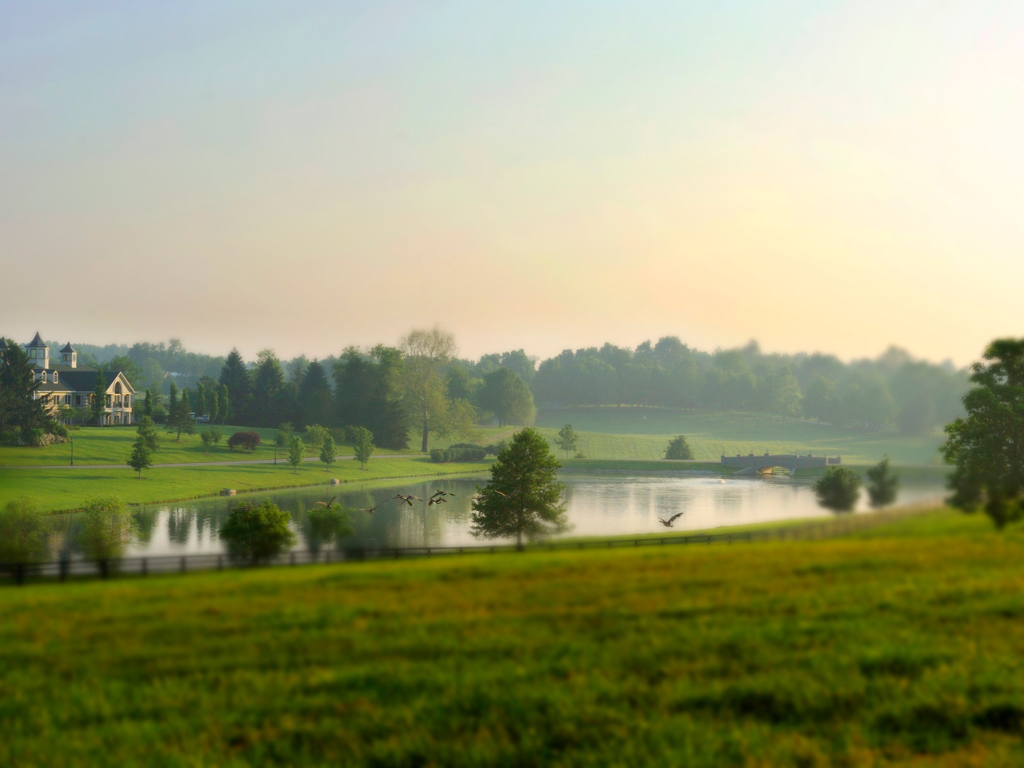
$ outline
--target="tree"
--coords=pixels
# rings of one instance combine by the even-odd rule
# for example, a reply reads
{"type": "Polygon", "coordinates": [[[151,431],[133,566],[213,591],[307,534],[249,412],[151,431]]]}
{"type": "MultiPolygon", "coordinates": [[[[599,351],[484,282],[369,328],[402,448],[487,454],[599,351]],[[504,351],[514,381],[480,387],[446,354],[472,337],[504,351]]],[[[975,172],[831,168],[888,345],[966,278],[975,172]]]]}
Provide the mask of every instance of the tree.
{"type": "Polygon", "coordinates": [[[410,409],[421,428],[421,453],[427,453],[431,426],[442,420],[449,406],[446,383],[443,373],[444,366],[452,360],[457,351],[453,335],[436,327],[430,330],[414,330],[401,340],[401,347],[405,356],[404,365],[403,390],[410,409]]]}
{"type": "Polygon", "coordinates": [[[679,435],[669,441],[665,455],[665,460],[693,460],[692,452],[684,435],[679,435]]]}
{"type": "Polygon", "coordinates": [[[290,515],[286,512],[281,510],[272,502],[268,500],[258,506],[246,503],[234,508],[220,528],[219,536],[225,542],[229,555],[232,559],[257,563],[268,560],[295,544],[296,537],[289,527],[290,515]]]}
{"type": "Polygon", "coordinates": [[[193,416],[190,412],[189,397],[188,390],[183,390],[180,398],[175,403],[174,399],[175,391],[173,382],[171,391],[172,399],[172,403],[170,412],[168,418],[168,426],[177,429],[176,442],[180,442],[180,436],[183,431],[189,435],[195,434],[195,420],[193,416]]]}
{"type": "Polygon", "coordinates": [[[152,466],[152,454],[147,442],[146,436],[140,433],[135,440],[132,452],[128,459],[127,464],[139,472],[139,480],[142,476],[141,471],[152,466]]]}
{"type": "Polygon", "coordinates": [[[350,510],[336,506],[329,507],[317,507],[308,512],[309,530],[308,542],[312,551],[317,552],[323,544],[351,534],[355,531],[351,525],[350,510]]]}
{"type": "Polygon", "coordinates": [[[204,447],[204,453],[208,453],[210,447],[214,442],[214,438],[215,434],[219,434],[212,430],[205,430],[200,433],[200,437],[204,447]]]}
{"type": "Polygon", "coordinates": [[[122,500],[117,495],[106,498],[91,498],[84,503],[81,515],[82,524],[78,538],[79,545],[86,558],[100,562],[102,573],[106,574],[106,561],[122,556],[125,548],[133,539],[137,530],[137,523],[122,500]]]}
{"type": "Polygon", "coordinates": [[[361,469],[365,469],[365,464],[369,461],[375,450],[373,435],[369,430],[364,427],[356,427],[353,436],[354,460],[359,461],[361,465],[361,469]]]}
{"type": "Polygon", "coordinates": [[[224,424],[228,423],[229,416],[235,419],[234,423],[238,425],[248,424],[248,411],[250,396],[250,381],[246,364],[237,349],[232,349],[221,370],[219,377],[221,388],[219,421],[224,424]],[[229,401],[231,407],[229,412],[229,401]]]}
{"type": "Polygon", "coordinates": [[[171,381],[169,389],[168,404],[168,430],[171,428],[173,420],[178,412],[178,389],[175,382],[171,381]]]}
{"type": "Polygon", "coordinates": [[[206,400],[207,410],[209,417],[209,424],[217,423],[218,410],[219,390],[219,386],[212,386],[206,389],[206,400]]]}
{"type": "MultiPolygon", "coordinates": [[[[47,555],[47,538],[52,527],[52,518],[44,514],[26,497],[8,502],[0,512],[0,566],[19,566],[42,561],[47,555]]],[[[21,579],[21,570],[16,568],[16,576],[21,579]]]]}
{"type": "Polygon", "coordinates": [[[97,426],[102,425],[104,412],[105,412],[107,382],[101,369],[97,374],[91,401],[90,414],[90,421],[97,426]]]}
{"type": "Polygon", "coordinates": [[[579,439],[571,424],[567,423],[561,428],[555,441],[558,446],[566,452],[566,456],[568,459],[570,452],[577,450],[579,439]]]}
{"type": "Polygon", "coordinates": [[[288,461],[296,471],[302,464],[305,458],[305,447],[302,440],[295,435],[291,440],[289,448],[288,461]]]}
{"type": "Polygon", "coordinates": [[[535,415],[533,396],[523,379],[515,372],[508,368],[500,367],[484,376],[484,385],[479,397],[479,403],[482,408],[495,414],[501,427],[510,424],[528,425],[532,423],[535,415]]]}
{"type": "Polygon", "coordinates": [[[233,434],[228,440],[228,449],[233,451],[236,447],[240,447],[244,452],[253,451],[261,444],[261,439],[259,434],[253,431],[240,431],[233,434]]]}
{"type": "Polygon", "coordinates": [[[335,442],[332,436],[328,434],[323,441],[319,459],[325,464],[325,472],[329,470],[330,465],[334,462],[337,456],[337,450],[335,442]]]}
{"type": "Polygon", "coordinates": [[[206,398],[204,386],[202,382],[199,382],[196,387],[196,400],[195,413],[197,417],[206,415],[207,411],[206,398]]]}
{"type": "Polygon", "coordinates": [[[129,357],[125,355],[118,355],[103,363],[100,367],[105,373],[110,375],[112,381],[118,372],[122,372],[134,389],[138,389],[144,379],[144,371],[138,364],[129,357]]]}
{"type": "Polygon", "coordinates": [[[137,435],[143,438],[149,451],[154,452],[160,449],[159,436],[153,421],[147,414],[138,422],[137,431],[137,435]]]}
{"type": "Polygon", "coordinates": [[[306,367],[298,388],[298,401],[301,414],[300,421],[302,425],[317,424],[324,424],[332,421],[333,411],[333,395],[322,364],[315,360],[306,367]]]}
{"type": "Polygon", "coordinates": [[[543,536],[566,531],[571,529],[565,514],[566,505],[561,496],[565,486],[557,480],[558,461],[551,453],[546,441],[535,429],[526,428],[514,435],[508,446],[499,453],[491,469],[491,481],[483,488],[478,487],[478,497],[473,503],[471,534],[481,538],[514,537],[520,550],[524,537],[531,541],[543,536]]]}
{"type": "Polygon", "coordinates": [[[844,467],[829,466],[824,475],[816,481],[813,487],[818,500],[819,504],[835,512],[848,512],[852,510],[858,498],[861,481],[855,472],[844,467]]]}
{"type": "Polygon", "coordinates": [[[282,411],[280,407],[281,395],[285,389],[285,377],[278,358],[272,350],[266,349],[258,353],[256,366],[252,373],[251,421],[258,426],[270,426],[281,421],[282,411]]]}
{"type": "Polygon", "coordinates": [[[319,449],[330,435],[328,430],[324,427],[318,424],[311,424],[304,430],[306,439],[310,446],[315,450],[319,449]]]}
{"type": "Polygon", "coordinates": [[[1006,338],[993,341],[984,351],[983,362],[973,364],[970,380],[974,385],[962,399],[967,415],[956,419],[945,427],[947,438],[941,449],[946,462],[955,466],[949,485],[953,493],[948,503],[968,513],[983,509],[998,530],[1024,516],[1024,340],[1006,338]]]}
{"type": "Polygon", "coordinates": [[[143,412],[145,417],[152,418],[153,414],[153,407],[152,392],[148,387],[145,391],[145,395],[143,412]]]}
{"type": "Polygon", "coordinates": [[[899,476],[889,474],[889,460],[886,456],[882,461],[867,471],[866,474],[870,482],[867,488],[871,506],[875,508],[881,508],[894,502],[896,497],[899,485],[899,476]]]}
{"type": "Polygon", "coordinates": [[[42,382],[36,380],[32,363],[24,349],[12,340],[5,343],[0,342],[0,432],[12,429],[22,430],[43,427],[46,422],[46,416],[43,404],[35,395],[42,382]]]}

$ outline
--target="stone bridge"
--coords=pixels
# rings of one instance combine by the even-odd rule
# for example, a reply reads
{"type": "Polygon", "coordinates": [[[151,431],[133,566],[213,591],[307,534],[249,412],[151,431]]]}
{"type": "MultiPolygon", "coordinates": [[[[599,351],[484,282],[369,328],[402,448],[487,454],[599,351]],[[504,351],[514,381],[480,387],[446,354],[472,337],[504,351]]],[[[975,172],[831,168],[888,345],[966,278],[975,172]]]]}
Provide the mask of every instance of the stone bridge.
{"type": "Polygon", "coordinates": [[[800,469],[823,468],[828,466],[841,464],[841,457],[816,457],[811,454],[803,455],[775,455],[768,453],[761,455],[756,455],[752,453],[745,456],[738,454],[734,456],[721,456],[721,465],[737,469],[736,475],[748,475],[767,472],[775,467],[786,468],[792,473],[800,469]]]}

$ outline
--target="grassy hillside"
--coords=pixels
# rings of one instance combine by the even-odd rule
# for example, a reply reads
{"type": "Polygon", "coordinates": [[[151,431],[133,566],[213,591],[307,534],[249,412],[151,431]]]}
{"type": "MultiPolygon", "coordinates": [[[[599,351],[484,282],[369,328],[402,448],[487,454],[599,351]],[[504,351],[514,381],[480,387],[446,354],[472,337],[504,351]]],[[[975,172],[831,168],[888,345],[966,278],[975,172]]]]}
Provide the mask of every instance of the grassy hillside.
{"type": "Polygon", "coordinates": [[[295,471],[283,458],[279,465],[267,464],[231,466],[155,467],[144,471],[141,481],[130,467],[124,466],[96,469],[0,469],[0,505],[20,496],[29,496],[45,511],[76,509],[86,497],[117,494],[129,503],[149,503],[213,495],[225,488],[233,488],[239,491],[304,486],[329,482],[330,478],[337,478],[346,483],[357,483],[382,478],[418,476],[436,476],[452,472],[487,471],[489,464],[485,462],[439,464],[431,462],[429,458],[428,457],[372,458],[364,470],[351,458],[339,459],[327,473],[320,462],[308,462],[295,471]]]}
{"type": "Polygon", "coordinates": [[[542,411],[538,414],[537,425],[550,443],[564,423],[571,423],[580,436],[580,450],[593,459],[650,460],[662,458],[670,436],[685,434],[696,459],[717,461],[723,453],[812,453],[819,455],[842,456],[844,460],[854,463],[878,462],[886,452],[894,462],[920,464],[940,462],[937,451],[943,437],[939,434],[911,438],[885,432],[860,432],[823,426],[812,422],[771,420],[747,415],[694,413],[661,409],[596,407],[542,411]]]}
{"type": "MultiPolygon", "coordinates": [[[[191,463],[217,461],[232,461],[274,458],[274,443],[277,429],[223,426],[197,428],[197,434],[192,436],[183,434],[179,441],[175,441],[176,432],[166,432],[158,427],[161,447],[154,455],[154,463],[191,463]],[[241,430],[258,432],[263,442],[256,450],[248,453],[229,450],[226,443],[231,434],[241,430]],[[207,428],[217,429],[223,435],[221,443],[205,452],[198,432],[207,428]]],[[[76,465],[108,464],[124,466],[137,434],[135,427],[124,427],[84,427],[69,434],[74,440],[74,456],[76,465]]],[[[71,444],[56,444],[39,448],[0,446],[0,467],[35,466],[61,466],[70,464],[71,444]]],[[[409,440],[416,450],[395,451],[391,449],[378,448],[376,453],[419,455],[419,437],[409,440]]],[[[508,428],[482,428],[481,441],[485,443],[494,435],[503,436],[509,434],[508,428]]],[[[352,446],[338,445],[338,456],[353,456],[352,446]]],[[[431,447],[445,447],[460,440],[437,440],[431,440],[431,447]]],[[[319,456],[318,452],[308,447],[307,456],[319,456]]],[[[287,455],[279,450],[279,457],[287,455]]]]}
{"type": "Polygon", "coordinates": [[[702,766],[1020,765],[1024,757],[1024,678],[1019,650],[1024,643],[1024,535],[994,533],[983,519],[943,513],[871,531],[856,540],[466,557],[462,559],[287,569],[0,589],[0,719],[4,724],[0,764],[320,765],[643,764],[702,766]]]}

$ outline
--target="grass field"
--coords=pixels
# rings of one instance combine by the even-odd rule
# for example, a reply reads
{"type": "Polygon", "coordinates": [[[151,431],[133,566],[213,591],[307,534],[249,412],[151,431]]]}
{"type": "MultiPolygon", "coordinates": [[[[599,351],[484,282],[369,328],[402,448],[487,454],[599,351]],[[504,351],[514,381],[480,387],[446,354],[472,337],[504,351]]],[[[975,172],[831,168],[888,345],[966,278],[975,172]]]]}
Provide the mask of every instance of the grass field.
{"type": "Polygon", "coordinates": [[[282,459],[279,465],[265,464],[233,466],[155,467],[144,471],[141,481],[130,467],[124,466],[96,469],[0,469],[0,506],[19,496],[28,496],[45,511],[76,509],[87,497],[117,494],[128,503],[147,503],[193,498],[215,494],[228,487],[239,491],[302,486],[326,483],[333,477],[347,483],[394,477],[437,476],[452,472],[487,471],[489,462],[475,462],[436,464],[426,457],[411,456],[395,458],[373,458],[362,471],[358,463],[350,458],[339,459],[327,473],[320,462],[307,462],[296,471],[282,459]]]}
{"type": "MultiPolygon", "coordinates": [[[[213,429],[220,431],[223,436],[221,443],[205,452],[199,434],[191,436],[182,434],[180,442],[174,440],[176,433],[159,430],[161,448],[153,455],[154,463],[194,463],[218,461],[233,461],[274,458],[274,441],[278,430],[272,429],[214,425],[213,429]],[[256,431],[261,436],[262,444],[252,452],[232,451],[227,448],[226,441],[235,431],[256,431]]],[[[84,427],[69,434],[74,440],[74,456],[76,465],[112,464],[124,466],[137,434],[135,427],[84,427]]],[[[71,444],[57,444],[39,448],[0,446],[0,467],[69,465],[71,456],[71,444]]],[[[509,428],[481,427],[481,441],[485,443],[494,435],[507,435],[509,428]]],[[[419,455],[419,439],[409,441],[414,447],[401,452],[378,447],[377,453],[419,455]]],[[[338,456],[353,456],[353,447],[344,445],[337,445],[338,456]]],[[[431,447],[446,447],[457,440],[431,439],[431,447]]],[[[307,456],[319,456],[318,452],[307,446],[307,456]]],[[[279,450],[279,458],[286,459],[286,452],[279,450]]]]}
{"type": "Polygon", "coordinates": [[[413,765],[1016,766],[1024,762],[1024,677],[1020,649],[1024,644],[1024,537],[1020,529],[997,535],[984,520],[943,512],[872,530],[853,540],[478,556],[459,559],[270,570],[0,589],[0,723],[0,765],[413,765]]]}
{"type": "Polygon", "coordinates": [[[812,422],[774,420],[742,414],[711,414],[649,408],[595,407],[542,411],[538,414],[537,425],[552,445],[558,430],[566,423],[571,423],[580,436],[580,450],[590,458],[620,460],[654,460],[663,458],[669,437],[679,434],[685,435],[696,460],[717,461],[722,454],[773,453],[813,453],[817,455],[842,456],[845,463],[875,463],[887,453],[894,462],[917,464],[939,463],[937,449],[943,440],[941,434],[912,438],[884,432],[860,432],[823,426],[812,422]]]}

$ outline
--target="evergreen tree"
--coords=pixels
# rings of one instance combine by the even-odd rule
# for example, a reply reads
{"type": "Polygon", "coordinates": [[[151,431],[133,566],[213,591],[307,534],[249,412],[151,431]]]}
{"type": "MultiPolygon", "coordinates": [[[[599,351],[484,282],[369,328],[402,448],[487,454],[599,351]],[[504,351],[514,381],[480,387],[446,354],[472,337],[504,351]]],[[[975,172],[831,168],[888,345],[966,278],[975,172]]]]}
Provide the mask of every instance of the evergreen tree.
{"type": "Polygon", "coordinates": [[[34,370],[30,359],[24,349],[13,341],[7,341],[6,345],[0,344],[0,430],[42,428],[46,422],[45,410],[41,401],[34,397],[41,383],[35,379],[34,370]]]}
{"type": "Polygon", "coordinates": [[[330,465],[336,460],[337,454],[336,444],[332,436],[328,434],[324,439],[320,454],[320,459],[325,465],[325,472],[329,470],[330,465]]]}
{"type": "Polygon", "coordinates": [[[228,386],[221,384],[218,400],[218,404],[217,423],[222,424],[227,424],[229,415],[229,391],[228,386]]]}
{"type": "Polygon", "coordinates": [[[298,389],[298,402],[301,414],[300,419],[301,425],[334,423],[334,415],[332,411],[332,393],[322,364],[315,360],[307,366],[298,389]]]}
{"type": "Polygon", "coordinates": [[[144,407],[143,411],[145,417],[152,418],[153,414],[153,399],[152,392],[148,387],[145,391],[144,407]]]}
{"type": "Polygon", "coordinates": [[[499,454],[491,469],[492,479],[484,488],[478,487],[478,498],[473,502],[472,523],[472,535],[483,538],[516,537],[517,547],[522,548],[523,539],[533,540],[544,536],[569,530],[570,526],[565,514],[566,503],[561,498],[565,486],[556,479],[559,463],[551,453],[547,442],[535,429],[527,428],[518,432],[499,454]]]}
{"type": "Polygon", "coordinates": [[[174,381],[171,381],[170,386],[168,400],[168,411],[167,418],[169,427],[173,426],[173,422],[177,418],[178,410],[178,389],[174,381]]]}
{"type": "Polygon", "coordinates": [[[206,399],[203,382],[198,382],[196,388],[196,398],[195,413],[197,417],[200,417],[206,415],[206,399]]]}
{"type": "Polygon", "coordinates": [[[152,466],[151,452],[147,442],[146,438],[143,434],[139,434],[135,440],[133,449],[127,464],[139,472],[139,480],[142,476],[141,471],[152,466]]]}
{"type": "Polygon", "coordinates": [[[254,425],[269,427],[281,421],[283,400],[282,394],[285,387],[285,379],[279,360],[271,349],[259,352],[257,364],[252,373],[251,421],[254,425]]]}
{"type": "Polygon", "coordinates": [[[98,370],[97,376],[92,397],[90,415],[90,419],[94,424],[98,426],[102,425],[105,411],[107,383],[102,370],[98,370]]]}
{"type": "Polygon", "coordinates": [[[225,424],[232,418],[235,425],[249,425],[250,377],[244,361],[237,349],[233,349],[226,359],[219,376],[219,382],[222,386],[220,398],[220,407],[224,413],[218,413],[218,422],[225,424]],[[228,407],[229,401],[231,406],[229,411],[228,407]]]}
{"type": "Polygon", "coordinates": [[[144,439],[149,450],[154,452],[160,449],[159,438],[153,420],[148,416],[143,416],[139,422],[137,428],[137,434],[144,439]]]}
{"type": "Polygon", "coordinates": [[[877,508],[886,506],[894,502],[898,491],[899,483],[899,477],[890,473],[888,456],[865,473],[870,482],[867,488],[871,506],[877,508]]]}

